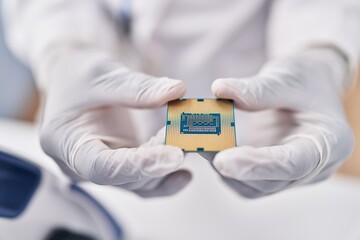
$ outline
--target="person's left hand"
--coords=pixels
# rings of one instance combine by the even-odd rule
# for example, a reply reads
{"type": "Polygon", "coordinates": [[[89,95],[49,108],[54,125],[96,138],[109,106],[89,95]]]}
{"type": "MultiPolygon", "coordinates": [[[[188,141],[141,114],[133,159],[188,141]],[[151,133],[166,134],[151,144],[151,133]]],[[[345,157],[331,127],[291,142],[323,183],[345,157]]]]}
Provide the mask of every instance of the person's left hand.
{"type": "MultiPolygon", "coordinates": [[[[282,124],[267,126],[287,133],[280,138],[266,139],[269,145],[265,147],[240,146],[222,151],[216,154],[212,162],[216,171],[221,174],[225,182],[243,196],[253,198],[271,194],[298,184],[317,182],[330,176],[349,155],[353,147],[353,136],[344,114],[340,94],[342,86],[347,74],[346,62],[338,52],[330,49],[313,49],[288,59],[267,64],[256,76],[243,79],[228,78],[224,79],[217,79],[212,86],[212,90],[216,97],[220,98],[233,99],[236,107],[246,111],[255,111],[272,109],[279,115],[283,116],[282,124]]],[[[253,134],[262,134],[262,132],[254,132],[253,134]]],[[[242,124],[240,119],[237,124],[242,124]]],[[[267,119],[260,119],[261,122],[267,119]]]]}

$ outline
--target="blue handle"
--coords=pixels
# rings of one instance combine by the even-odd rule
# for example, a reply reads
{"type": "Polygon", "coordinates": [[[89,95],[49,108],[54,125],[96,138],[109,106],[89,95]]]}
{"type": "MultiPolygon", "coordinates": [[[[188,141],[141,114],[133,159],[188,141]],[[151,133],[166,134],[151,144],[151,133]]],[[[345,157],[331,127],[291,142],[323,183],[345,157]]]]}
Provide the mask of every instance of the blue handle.
{"type": "Polygon", "coordinates": [[[25,210],[37,188],[40,182],[41,178],[41,173],[40,169],[24,160],[9,154],[0,151],[0,217],[11,218],[16,218],[25,210]]]}

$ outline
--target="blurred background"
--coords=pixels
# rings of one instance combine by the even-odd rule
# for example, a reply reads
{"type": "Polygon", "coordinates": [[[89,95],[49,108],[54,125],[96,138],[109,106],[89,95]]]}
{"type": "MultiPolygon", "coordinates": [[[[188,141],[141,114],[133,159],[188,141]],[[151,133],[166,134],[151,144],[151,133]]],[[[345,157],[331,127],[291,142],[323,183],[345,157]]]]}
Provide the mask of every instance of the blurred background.
{"type": "MultiPolygon", "coordinates": [[[[0,118],[10,118],[32,122],[32,121],[36,121],[36,114],[39,107],[39,94],[36,89],[30,71],[18,61],[14,57],[7,48],[5,44],[2,24],[1,19],[1,8],[0,10],[0,118]]],[[[356,140],[356,146],[352,155],[339,170],[340,173],[360,177],[360,95],[360,88],[359,79],[355,87],[344,98],[344,103],[348,118],[352,126],[356,140]]]]}
{"type": "Polygon", "coordinates": [[[38,97],[30,72],[18,61],[14,57],[9,51],[5,45],[1,11],[1,3],[0,6],[0,117],[4,118],[14,118],[33,122],[38,104],[38,97]]]}

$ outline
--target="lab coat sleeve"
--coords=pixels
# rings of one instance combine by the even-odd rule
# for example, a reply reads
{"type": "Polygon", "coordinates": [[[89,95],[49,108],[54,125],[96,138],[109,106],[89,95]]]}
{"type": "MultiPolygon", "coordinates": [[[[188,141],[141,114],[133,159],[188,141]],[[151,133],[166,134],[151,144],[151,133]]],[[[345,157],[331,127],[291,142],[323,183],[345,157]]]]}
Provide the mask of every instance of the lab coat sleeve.
{"type": "Polygon", "coordinates": [[[43,74],[40,72],[47,69],[44,65],[51,54],[58,49],[68,45],[75,45],[104,50],[110,54],[114,51],[117,43],[117,33],[114,26],[114,20],[108,13],[105,2],[98,0],[2,0],[3,8],[4,23],[7,44],[14,54],[30,67],[40,88],[46,88],[46,83],[44,78],[37,76],[43,74]]]}
{"type": "Polygon", "coordinates": [[[348,88],[354,81],[359,65],[360,47],[360,0],[275,0],[270,11],[268,31],[268,51],[270,57],[282,57],[293,54],[306,48],[317,46],[330,46],[337,50],[345,56],[349,64],[349,76],[341,85],[348,88]]]}

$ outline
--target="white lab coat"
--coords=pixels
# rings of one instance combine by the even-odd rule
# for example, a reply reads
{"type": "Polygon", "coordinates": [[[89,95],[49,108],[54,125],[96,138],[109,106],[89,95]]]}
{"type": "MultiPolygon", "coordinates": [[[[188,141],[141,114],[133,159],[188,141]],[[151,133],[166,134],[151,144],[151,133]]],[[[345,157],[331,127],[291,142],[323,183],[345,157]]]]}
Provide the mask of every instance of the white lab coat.
{"type": "MultiPolygon", "coordinates": [[[[64,41],[74,41],[93,44],[111,50],[115,44],[120,48],[120,60],[134,69],[158,76],[166,76],[186,81],[187,91],[185,97],[213,97],[210,90],[211,83],[218,77],[245,77],[255,74],[265,62],[274,57],[285,57],[304,48],[314,46],[332,46],[340,50],[349,59],[351,71],[356,70],[360,49],[360,0],[254,0],[250,1],[238,0],[131,0],[132,33],[130,38],[123,35],[116,39],[111,28],[115,26],[97,26],[97,13],[95,8],[100,6],[107,11],[111,19],[117,19],[122,8],[126,7],[129,1],[121,0],[50,0],[4,0],[4,12],[9,46],[18,56],[36,71],[37,65],[52,45],[64,41]],[[75,11],[81,9],[81,16],[75,11]]],[[[134,124],[140,142],[145,141],[164,124],[165,113],[156,111],[135,111],[134,124]],[[147,119],[147,124],[142,124],[138,119],[147,119]]],[[[247,114],[237,111],[236,119],[242,123],[237,128],[237,144],[252,144],[258,146],[266,145],[260,138],[252,136],[250,123],[259,118],[258,114],[247,114]]],[[[114,122],[118,122],[116,115],[116,110],[113,114],[114,122]]],[[[121,24],[115,25],[119,29],[121,24]]],[[[252,128],[259,128],[258,124],[252,128]]],[[[45,86],[44,82],[39,86],[45,86]]]]}
{"type": "MultiPolygon", "coordinates": [[[[351,72],[355,69],[358,62],[360,44],[360,0],[354,0],[210,0],[132,0],[132,35],[130,39],[124,36],[116,42],[110,26],[98,26],[96,6],[100,3],[115,20],[125,0],[3,0],[8,42],[11,49],[38,74],[36,70],[42,58],[54,44],[64,41],[74,41],[98,46],[111,51],[116,44],[121,48],[119,56],[123,63],[137,70],[159,76],[167,76],[185,81],[187,86],[186,97],[213,97],[209,88],[213,80],[220,77],[245,77],[255,74],[268,59],[275,57],[285,57],[304,48],[317,45],[332,46],[340,50],[349,59],[351,72]],[[81,9],[81,14],[71,15],[81,9]]],[[[211,238],[216,239],[225,232],[234,239],[238,239],[233,233],[239,232],[239,225],[253,228],[253,232],[258,232],[258,219],[245,218],[240,221],[242,215],[240,205],[248,207],[247,203],[240,202],[221,185],[208,164],[197,162],[195,155],[189,155],[192,161],[187,161],[186,166],[194,169],[195,177],[190,196],[184,195],[176,201],[177,197],[160,203],[162,212],[168,202],[178,204],[174,209],[185,202],[199,207],[190,209],[189,215],[177,212],[178,216],[171,218],[180,220],[176,228],[187,223],[182,219],[198,218],[194,221],[189,221],[189,226],[198,223],[194,228],[198,227],[205,222],[204,226],[198,230],[198,238],[191,236],[195,239],[211,238]],[[222,195],[221,201],[214,199],[222,195]],[[232,225],[233,219],[238,219],[232,225]],[[221,227],[221,221],[226,225],[221,227]]],[[[165,124],[165,111],[161,110],[130,110],[135,128],[124,128],[130,132],[137,132],[138,142],[143,142],[165,124]]],[[[262,140],[264,135],[273,133],[262,132],[258,135],[253,135],[253,128],[260,128],[253,119],[267,120],[265,124],[270,124],[271,118],[258,117],[264,114],[273,114],[273,112],[248,113],[236,111],[238,145],[249,144],[257,146],[266,145],[262,140]]],[[[121,117],[113,108],[107,122],[115,128],[121,125],[121,117]]],[[[137,204],[126,217],[136,222],[146,219],[140,214],[136,214],[137,204]]],[[[114,213],[119,212],[120,198],[114,198],[114,213]]],[[[39,86],[46,87],[46,82],[38,82],[39,86]]],[[[274,214],[267,214],[272,223],[274,214]]],[[[265,209],[270,210],[274,208],[267,205],[265,209]]],[[[174,220],[166,218],[168,223],[174,220]]],[[[147,226],[145,220],[142,229],[147,226]]],[[[138,201],[131,198],[131,203],[138,201]]],[[[170,239],[162,237],[154,239],[170,239]]],[[[124,209],[132,204],[125,205],[124,209]]]]}

